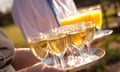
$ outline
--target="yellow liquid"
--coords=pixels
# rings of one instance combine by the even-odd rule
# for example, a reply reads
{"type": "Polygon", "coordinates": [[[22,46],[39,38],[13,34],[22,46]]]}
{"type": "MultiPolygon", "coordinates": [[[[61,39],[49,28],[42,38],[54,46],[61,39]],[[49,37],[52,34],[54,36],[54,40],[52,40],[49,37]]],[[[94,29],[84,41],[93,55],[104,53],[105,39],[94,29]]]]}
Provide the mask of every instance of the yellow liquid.
{"type": "Polygon", "coordinates": [[[94,27],[90,27],[86,29],[86,33],[87,35],[85,41],[88,43],[92,41],[93,41],[94,34],[95,28],[94,27]]]}
{"type": "Polygon", "coordinates": [[[65,18],[60,20],[60,23],[62,26],[66,25],[75,24],[79,24],[81,22],[86,21],[90,21],[91,20],[91,16],[90,16],[89,12],[85,12],[87,13],[80,14],[73,16],[69,16],[71,17],[65,18]]]}
{"type": "Polygon", "coordinates": [[[66,46],[66,35],[63,35],[65,36],[55,37],[51,38],[49,41],[50,48],[53,53],[59,56],[64,54],[66,46]]]}
{"type": "Polygon", "coordinates": [[[86,32],[84,31],[80,32],[82,31],[77,31],[69,33],[69,35],[71,39],[72,44],[79,47],[80,46],[82,45],[86,37],[86,32]]]}
{"type": "Polygon", "coordinates": [[[37,58],[42,60],[44,58],[47,56],[48,52],[47,40],[42,40],[44,41],[38,41],[29,43],[30,48],[32,52],[37,58]]]}
{"type": "Polygon", "coordinates": [[[90,12],[92,20],[92,21],[95,25],[97,29],[100,29],[102,25],[102,12],[99,10],[95,10],[94,12],[94,10],[90,12]]]}
{"type": "Polygon", "coordinates": [[[94,10],[92,11],[81,14],[73,16],[71,16],[67,18],[62,19],[61,18],[60,23],[62,26],[66,25],[75,24],[79,24],[81,22],[86,21],[84,22],[90,21],[94,22],[92,23],[95,24],[96,28],[99,29],[101,28],[102,24],[102,12],[99,10],[94,10]]]}

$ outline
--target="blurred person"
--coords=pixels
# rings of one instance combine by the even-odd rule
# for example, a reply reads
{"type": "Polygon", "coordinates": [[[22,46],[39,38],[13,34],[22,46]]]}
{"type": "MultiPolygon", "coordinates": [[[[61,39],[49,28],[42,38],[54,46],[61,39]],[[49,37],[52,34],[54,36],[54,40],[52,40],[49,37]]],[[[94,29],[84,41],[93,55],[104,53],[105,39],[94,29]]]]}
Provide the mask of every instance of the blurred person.
{"type": "Polygon", "coordinates": [[[7,36],[6,35],[2,30],[1,28],[0,30],[0,72],[15,72],[14,68],[10,65],[12,63],[14,56],[14,46],[7,36]]]}
{"type": "MultiPolygon", "coordinates": [[[[29,42],[29,38],[32,37],[34,37],[37,33],[41,32],[44,33],[56,27],[60,26],[59,22],[57,20],[56,16],[55,7],[53,3],[54,0],[14,0],[13,4],[12,13],[13,19],[15,23],[20,29],[23,35],[26,42],[27,43],[29,42]]],[[[61,2],[62,2],[66,5],[67,5],[70,10],[71,8],[71,11],[75,11],[76,9],[75,5],[73,1],[74,0],[61,0],[61,2]]]]}
{"type": "Polygon", "coordinates": [[[48,0],[14,0],[13,4],[13,8],[12,13],[15,24],[17,24],[17,25],[20,29],[23,35],[26,42],[27,44],[28,42],[30,37],[34,37],[37,33],[41,32],[44,33],[54,28],[59,26],[59,24],[57,22],[52,10],[51,9],[47,1],[48,0]]]}

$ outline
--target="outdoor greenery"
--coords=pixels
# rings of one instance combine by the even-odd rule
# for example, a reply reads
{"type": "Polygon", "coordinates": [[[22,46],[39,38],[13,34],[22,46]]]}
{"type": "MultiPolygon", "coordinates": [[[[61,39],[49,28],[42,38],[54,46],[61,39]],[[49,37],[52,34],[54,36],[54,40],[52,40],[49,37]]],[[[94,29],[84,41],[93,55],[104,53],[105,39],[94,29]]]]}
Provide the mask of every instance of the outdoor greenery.
{"type": "Polygon", "coordinates": [[[99,43],[98,43],[96,47],[99,48],[103,48],[106,52],[106,54],[104,58],[99,61],[101,62],[99,62],[93,66],[91,67],[89,71],[92,72],[105,72],[103,71],[107,68],[106,67],[115,63],[120,62],[120,48],[119,50],[120,47],[116,46],[115,48],[113,45],[113,48],[110,48],[110,45],[113,43],[120,43],[120,36],[119,38],[120,34],[118,33],[119,34],[114,34],[113,32],[113,34],[104,38],[104,40],[99,43]]]}
{"type": "Polygon", "coordinates": [[[25,47],[26,47],[23,37],[19,29],[18,27],[17,29],[17,26],[13,24],[10,24],[2,27],[3,30],[13,42],[16,48],[25,47]]]}

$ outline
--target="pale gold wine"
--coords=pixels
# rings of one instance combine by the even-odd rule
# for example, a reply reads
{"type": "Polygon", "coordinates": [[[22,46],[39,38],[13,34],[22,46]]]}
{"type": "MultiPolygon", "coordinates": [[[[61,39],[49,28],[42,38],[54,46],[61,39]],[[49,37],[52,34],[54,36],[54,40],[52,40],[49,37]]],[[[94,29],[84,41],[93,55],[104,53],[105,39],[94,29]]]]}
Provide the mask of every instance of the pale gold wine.
{"type": "Polygon", "coordinates": [[[58,37],[54,37],[54,36],[50,38],[49,43],[51,51],[55,54],[59,56],[64,54],[65,53],[66,43],[67,39],[66,41],[66,35],[64,34],[60,35],[56,36],[58,37]]]}
{"type": "Polygon", "coordinates": [[[35,56],[39,59],[43,59],[47,56],[48,50],[48,43],[47,42],[49,41],[45,40],[40,40],[42,41],[32,41],[29,45],[31,50],[35,56]]]}
{"type": "Polygon", "coordinates": [[[86,37],[86,42],[91,42],[93,39],[94,35],[95,27],[90,27],[86,29],[87,36],[86,37]]]}
{"type": "Polygon", "coordinates": [[[73,31],[75,32],[70,32],[69,34],[72,44],[78,47],[80,47],[83,43],[86,37],[86,31],[73,31]]]}

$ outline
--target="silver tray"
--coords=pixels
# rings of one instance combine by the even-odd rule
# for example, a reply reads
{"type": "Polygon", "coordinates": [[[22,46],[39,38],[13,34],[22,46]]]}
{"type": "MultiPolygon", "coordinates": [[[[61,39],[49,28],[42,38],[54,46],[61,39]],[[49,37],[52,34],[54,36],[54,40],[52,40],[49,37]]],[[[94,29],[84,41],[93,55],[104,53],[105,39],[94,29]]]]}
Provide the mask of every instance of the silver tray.
{"type": "MultiPolygon", "coordinates": [[[[89,68],[92,64],[93,65],[102,58],[103,58],[105,54],[105,50],[100,48],[92,48],[91,47],[90,52],[93,52],[91,53],[93,54],[88,57],[84,57],[86,61],[82,63],[77,65],[77,66],[70,67],[66,67],[65,70],[65,71],[69,72],[73,72],[80,71],[80,70],[89,68]]],[[[50,65],[52,65],[53,61],[53,59],[49,58],[45,61],[45,62],[50,65]]],[[[88,52],[84,53],[87,54],[87,53],[88,52]]]]}
{"type": "Polygon", "coordinates": [[[94,39],[98,39],[109,35],[113,33],[113,30],[109,30],[111,29],[107,30],[100,30],[95,32],[94,39]]]}

